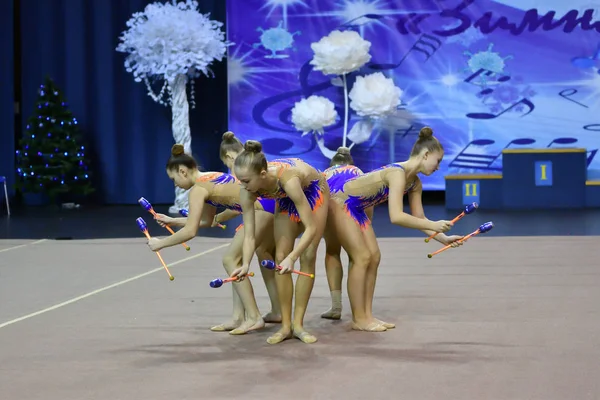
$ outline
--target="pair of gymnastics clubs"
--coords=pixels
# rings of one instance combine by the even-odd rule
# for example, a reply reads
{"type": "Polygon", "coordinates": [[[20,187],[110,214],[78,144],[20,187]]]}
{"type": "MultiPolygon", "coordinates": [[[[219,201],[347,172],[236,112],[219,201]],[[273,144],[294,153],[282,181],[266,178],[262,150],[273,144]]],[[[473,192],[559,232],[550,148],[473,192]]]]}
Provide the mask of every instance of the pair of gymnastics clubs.
{"type": "MultiPolygon", "coordinates": [[[[136,221],[140,229],[148,239],[151,239],[146,223],[143,218],[139,217],[136,221]]],[[[169,276],[169,279],[173,282],[174,278],[171,274],[167,266],[162,257],[158,251],[155,252],[169,276]]]]}
{"type": "MultiPolygon", "coordinates": [[[[475,201],[474,203],[467,205],[463,211],[450,222],[453,224],[461,219],[465,216],[474,212],[478,207],[478,205],[475,201]]],[[[424,240],[427,243],[439,233],[437,232],[436,232],[424,240]]]]}
{"type": "MultiPolygon", "coordinates": [[[[213,280],[209,282],[210,287],[214,288],[218,288],[222,286],[224,283],[233,282],[239,280],[239,276],[234,276],[236,277],[231,277],[224,279],[218,278],[213,280]]],[[[254,272],[250,272],[246,275],[252,277],[255,275],[254,272]]]]}
{"type": "MultiPolygon", "coordinates": [[[[276,265],[274,261],[270,260],[264,260],[261,262],[261,266],[268,269],[275,270],[280,270],[283,268],[280,266],[276,265]]],[[[296,270],[292,270],[291,272],[300,275],[312,278],[316,277],[315,276],[315,275],[296,270]]]]}
{"type": "MultiPolygon", "coordinates": [[[[478,229],[471,233],[465,236],[461,239],[455,242],[460,243],[465,242],[472,237],[482,233],[486,233],[493,229],[494,225],[492,220],[481,225],[478,229]]],[[[442,252],[452,247],[452,243],[434,252],[427,255],[428,258],[432,258],[433,256],[442,252]]]]}
{"type": "MultiPolygon", "coordinates": [[[[187,209],[180,209],[179,211],[180,215],[186,218],[188,217],[189,213],[187,209]]],[[[218,224],[216,225],[222,229],[226,229],[226,225],[218,224]]]]}
{"type": "MultiPolygon", "coordinates": [[[[152,206],[150,202],[143,197],[141,197],[138,201],[138,202],[143,208],[149,212],[155,217],[157,216],[157,213],[154,211],[152,206]]],[[[174,231],[167,225],[165,225],[165,228],[172,234],[174,234],[174,231]]],[[[189,252],[190,248],[186,243],[182,243],[182,246],[189,252]]]]}

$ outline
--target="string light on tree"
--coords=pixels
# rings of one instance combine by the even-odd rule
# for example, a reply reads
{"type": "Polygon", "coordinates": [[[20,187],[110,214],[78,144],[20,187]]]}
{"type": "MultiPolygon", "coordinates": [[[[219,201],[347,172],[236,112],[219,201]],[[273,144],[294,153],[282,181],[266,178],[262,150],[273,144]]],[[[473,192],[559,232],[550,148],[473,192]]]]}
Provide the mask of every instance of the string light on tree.
{"type": "Polygon", "coordinates": [[[94,191],[90,180],[91,174],[88,165],[86,148],[79,139],[79,129],[77,120],[73,115],[59,90],[51,79],[47,77],[44,84],[39,87],[38,96],[33,113],[28,119],[25,132],[19,143],[19,148],[16,152],[18,180],[16,185],[23,193],[46,193],[53,201],[62,194],[68,193],[74,195],[88,195],[94,191]]]}

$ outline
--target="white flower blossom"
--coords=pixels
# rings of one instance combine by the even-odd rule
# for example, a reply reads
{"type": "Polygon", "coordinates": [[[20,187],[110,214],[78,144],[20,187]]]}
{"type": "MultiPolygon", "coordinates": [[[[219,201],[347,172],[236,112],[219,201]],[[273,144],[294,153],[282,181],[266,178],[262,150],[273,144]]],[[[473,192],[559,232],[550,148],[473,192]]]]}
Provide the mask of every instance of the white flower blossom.
{"type": "Polygon", "coordinates": [[[143,12],[134,13],[132,17],[126,24],[128,28],[120,37],[121,42],[115,49],[120,52],[129,53],[125,61],[126,70],[133,74],[136,82],[151,78],[161,78],[168,82],[173,81],[177,75],[184,74],[191,78],[199,76],[200,72],[206,75],[210,73],[209,65],[216,60],[222,60],[226,53],[226,49],[231,43],[225,43],[225,33],[219,29],[224,25],[220,22],[212,20],[198,11],[198,1],[188,0],[179,3],[174,0],[170,3],[154,3],[147,5],[143,12]]]}
{"type": "Polygon", "coordinates": [[[311,132],[324,133],[324,128],[335,123],[338,116],[334,103],[325,97],[314,95],[295,103],[291,113],[291,119],[296,129],[303,132],[303,135],[311,132]]]}
{"type": "Polygon", "coordinates": [[[358,70],[368,62],[371,58],[370,52],[371,42],[364,40],[356,31],[341,31],[335,30],[328,35],[323,37],[317,42],[310,44],[315,56],[310,62],[316,70],[321,72],[326,75],[343,75],[358,70]]]}
{"type": "Polygon", "coordinates": [[[360,116],[366,116],[374,118],[384,117],[396,111],[400,103],[400,98],[402,94],[402,90],[396,86],[391,78],[386,78],[380,71],[366,76],[358,76],[349,94],[350,101],[350,107],[360,116]]]}

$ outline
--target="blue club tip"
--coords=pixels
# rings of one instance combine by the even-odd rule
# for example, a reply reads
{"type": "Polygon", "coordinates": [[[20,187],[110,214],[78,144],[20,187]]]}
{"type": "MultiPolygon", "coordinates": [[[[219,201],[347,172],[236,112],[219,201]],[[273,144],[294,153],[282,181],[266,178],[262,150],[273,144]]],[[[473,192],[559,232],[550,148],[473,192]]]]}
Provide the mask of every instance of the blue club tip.
{"type": "Polygon", "coordinates": [[[140,217],[136,219],[137,224],[141,231],[145,231],[147,230],[147,226],[146,223],[143,218],[140,217]]]}
{"type": "Polygon", "coordinates": [[[492,221],[490,221],[483,224],[479,227],[479,229],[481,233],[485,233],[493,229],[494,225],[492,221]]]}
{"type": "Polygon", "coordinates": [[[275,265],[274,261],[270,260],[264,260],[261,262],[261,266],[270,269],[275,269],[275,265]]]}
{"type": "Polygon", "coordinates": [[[153,208],[152,207],[150,203],[150,202],[143,197],[141,197],[138,201],[138,202],[142,207],[148,211],[149,211],[153,208]]]}

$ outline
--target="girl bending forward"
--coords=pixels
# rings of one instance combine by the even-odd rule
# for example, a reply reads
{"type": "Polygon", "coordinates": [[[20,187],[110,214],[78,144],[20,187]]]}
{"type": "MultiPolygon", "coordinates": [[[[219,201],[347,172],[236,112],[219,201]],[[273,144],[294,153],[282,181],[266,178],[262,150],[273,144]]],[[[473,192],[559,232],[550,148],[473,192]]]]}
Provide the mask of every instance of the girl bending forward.
{"type": "Polygon", "coordinates": [[[262,145],[256,141],[246,141],[244,151],[235,159],[234,170],[243,187],[240,195],[245,231],[242,267],[233,272],[232,276],[243,276],[247,274],[256,244],[254,231],[255,221],[255,213],[253,205],[258,197],[276,199],[277,211],[275,215],[274,232],[276,252],[275,262],[282,268],[276,276],[276,281],[282,313],[282,322],[281,329],[266,340],[270,344],[279,343],[294,336],[305,343],[313,343],[317,341],[316,337],[305,330],[303,324],[305,314],[314,283],[314,278],[298,276],[296,284],[294,313],[292,322],[292,306],[294,290],[291,272],[296,261],[300,258],[300,270],[310,274],[315,274],[316,254],[325,226],[329,201],[329,189],[325,177],[313,167],[298,159],[279,159],[268,163],[262,151],[262,145]],[[296,238],[303,232],[298,244],[294,247],[296,238]]]}

